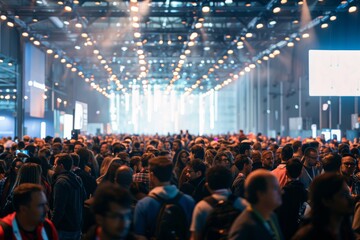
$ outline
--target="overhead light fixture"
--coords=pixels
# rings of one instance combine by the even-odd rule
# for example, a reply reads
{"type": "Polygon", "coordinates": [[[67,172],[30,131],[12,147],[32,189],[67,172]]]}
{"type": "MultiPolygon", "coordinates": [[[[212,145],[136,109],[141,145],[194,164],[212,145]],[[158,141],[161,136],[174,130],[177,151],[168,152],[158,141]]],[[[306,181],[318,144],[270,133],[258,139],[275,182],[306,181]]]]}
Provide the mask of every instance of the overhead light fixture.
{"type": "Polygon", "coordinates": [[[7,16],[3,13],[1,13],[0,18],[0,19],[4,21],[7,20],[7,16]]]}
{"type": "Polygon", "coordinates": [[[193,32],[190,36],[190,40],[193,40],[198,37],[198,33],[197,32],[193,32]]]}
{"type": "Polygon", "coordinates": [[[32,19],[33,22],[38,22],[38,19],[35,15],[32,19]]]}
{"type": "Polygon", "coordinates": [[[36,40],[32,43],[34,43],[34,45],[39,46],[41,44],[40,41],[36,40]]]}
{"type": "Polygon", "coordinates": [[[199,29],[200,28],[204,25],[203,24],[199,22],[195,24],[195,28],[199,29]]]}
{"type": "Polygon", "coordinates": [[[334,21],[338,18],[334,15],[333,15],[330,17],[330,21],[334,21]]]}
{"type": "Polygon", "coordinates": [[[301,0],[299,2],[298,0],[298,5],[303,5],[304,2],[301,0]]]}
{"type": "Polygon", "coordinates": [[[287,2],[287,0],[281,0],[281,4],[286,4],[287,2]]]}
{"type": "Polygon", "coordinates": [[[15,25],[13,21],[8,21],[7,24],[8,27],[14,27],[15,25]]]}
{"type": "Polygon", "coordinates": [[[276,7],[273,9],[273,13],[275,13],[275,14],[280,12],[281,10],[281,8],[280,7],[276,7]]]}
{"type": "Polygon", "coordinates": [[[310,37],[309,33],[305,33],[301,36],[304,38],[309,38],[310,37]]]}
{"type": "Polygon", "coordinates": [[[245,4],[246,7],[251,7],[252,5],[253,4],[249,1],[248,0],[245,4]]]}
{"type": "Polygon", "coordinates": [[[63,22],[65,25],[69,25],[70,24],[69,21],[65,21],[63,22]]]}
{"type": "Polygon", "coordinates": [[[99,54],[99,50],[95,49],[94,48],[93,52],[95,55],[99,54]]]}
{"type": "Polygon", "coordinates": [[[202,12],[206,13],[210,12],[210,7],[206,5],[202,7],[202,12]]]}
{"type": "Polygon", "coordinates": [[[233,54],[233,50],[229,49],[231,50],[229,50],[226,52],[230,55],[233,54]]]}
{"type": "Polygon", "coordinates": [[[277,23],[276,20],[270,20],[269,23],[270,26],[273,26],[277,23]]]}
{"type": "Polygon", "coordinates": [[[351,6],[348,10],[349,13],[352,13],[357,11],[357,7],[354,5],[355,6],[351,6]]]}
{"type": "Polygon", "coordinates": [[[72,8],[70,4],[66,4],[64,7],[64,11],[69,12],[73,11],[72,10],[72,8]]]}
{"type": "Polygon", "coordinates": [[[253,36],[253,34],[249,32],[250,33],[246,33],[245,37],[248,38],[254,37],[253,36]]]}
{"type": "Polygon", "coordinates": [[[82,28],[82,24],[80,23],[76,23],[75,26],[77,28],[82,28]]]}
{"type": "Polygon", "coordinates": [[[289,47],[294,47],[294,43],[292,42],[288,42],[287,45],[289,47]]]}
{"type": "Polygon", "coordinates": [[[323,23],[321,26],[322,30],[323,29],[328,27],[328,23],[323,23]]]}
{"type": "Polygon", "coordinates": [[[58,3],[57,1],[58,5],[63,5],[65,3],[62,1],[58,1],[58,3]]]}
{"type": "Polygon", "coordinates": [[[88,36],[88,34],[87,33],[83,33],[80,35],[84,38],[87,38],[88,36]]]}
{"type": "Polygon", "coordinates": [[[264,27],[265,26],[261,23],[258,23],[256,26],[257,29],[260,29],[264,27]]]}
{"type": "Polygon", "coordinates": [[[26,32],[23,32],[22,35],[24,37],[28,37],[30,35],[26,32]]]}
{"type": "Polygon", "coordinates": [[[53,50],[51,49],[47,49],[47,53],[50,54],[54,53],[53,52],[53,50]]]}
{"type": "Polygon", "coordinates": [[[0,57],[0,63],[3,63],[4,62],[4,58],[2,57],[0,57]]]}
{"type": "Polygon", "coordinates": [[[139,32],[135,32],[134,35],[135,38],[140,38],[141,37],[141,33],[139,32]]]}

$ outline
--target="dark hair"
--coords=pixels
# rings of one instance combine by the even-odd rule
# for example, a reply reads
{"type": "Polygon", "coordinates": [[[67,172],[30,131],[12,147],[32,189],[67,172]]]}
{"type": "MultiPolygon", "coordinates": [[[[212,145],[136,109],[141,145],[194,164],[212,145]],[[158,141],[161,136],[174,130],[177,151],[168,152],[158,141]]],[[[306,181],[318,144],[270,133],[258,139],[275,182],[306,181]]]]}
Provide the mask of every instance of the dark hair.
{"type": "Polygon", "coordinates": [[[32,193],[39,192],[43,191],[43,190],[42,186],[38,184],[28,183],[23,183],[14,189],[13,196],[13,204],[15,211],[18,211],[21,205],[22,206],[27,205],[31,203],[32,199],[32,193]]]}
{"type": "Polygon", "coordinates": [[[65,170],[70,171],[72,167],[73,163],[73,161],[70,155],[66,153],[63,153],[56,155],[56,158],[58,158],[57,164],[61,164],[63,165],[65,170]]]}
{"type": "Polygon", "coordinates": [[[301,159],[296,158],[292,158],[287,161],[286,166],[287,175],[291,177],[292,178],[298,178],[300,175],[302,171],[303,165],[300,160],[301,159]]]}
{"type": "Polygon", "coordinates": [[[133,156],[132,158],[131,156],[130,162],[130,166],[132,169],[139,164],[140,161],[141,163],[141,157],[139,156],[133,156]]]}
{"type": "Polygon", "coordinates": [[[116,154],[126,151],[126,146],[124,144],[120,143],[114,143],[112,146],[112,151],[114,155],[118,155],[116,154]]]}
{"type": "Polygon", "coordinates": [[[317,150],[316,149],[312,147],[308,147],[308,149],[307,147],[304,153],[304,156],[307,157],[309,157],[311,152],[313,152],[317,153],[317,150]]]}
{"type": "Polygon", "coordinates": [[[204,159],[205,153],[204,148],[199,144],[195,144],[191,149],[191,153],[194,154],[194,158],[203,159],[204,159]]]}
{"type": "Polygon", "coordinates": [[[133,177],[132,179],[133,172],[132,168],[131,168],[127,166],[120,166],[116,171],[114,180],[118,185],[127,189],[129,189],[132,182],[133,182],[133,177]]]}
{"type": "Polygon", "coordinates": [[[323,168],[325,172],[339,172],[341,165],[341,157],[339,154],[335,153],[330,153],[326,155],[325,154],[325,158],[324,156],[321,161],[322,163],[323,168]]]}
{"type": "Polygon", "coordinates": [[[243,154],[240,154],[236,155],[234,164],[240,172],[241,171],[242,171],[244,167],[245,164],[250,164],[250,160],[247,155],[243,154]]]}
{"type": "Polygon", "coordinates": [[[83,148],[78,149],[77,154],[79,157],[79,165],[78,165],[80,169],[84,170],[86,165],[88,162],[90,158],[90,151],[85,147],[81,147],[83,148]]]}
{"type": "Polygon", "coordinates": [[[294,153],[295,152],[297,152],[300,147],[301,150],[302,145],[301,141],[294,141],[292,145],[294,153]]]}
{"type": "Polygon", "coordinates": [[[220,165],[215,165],[207,170],[206,175],[206,181],[208,185],[211,190],[215,190],[227,188],[230,188],[232,183],[232,175],[231,171],[224,166],[220,165]]]}
{"type": "Polygon", "coordinates": [[[196,172],[200,171],[202,174],[202,176],[205,176],[206,170],[206,166],[204,162],[202,161],[204,160],[199,159],[195,159],[191,161],[190,161],[188,165],[191,168],[196,172]]]}
{"type": "Polygon", "coordinates": [[[132,200],[131,197],[130,193],[125,189],[121,188],[117,185],[112,183],[105,183],[101,185],[100,185],[95,192],[94,197],[94,201],[91,207],[92,210],[94,214],[99,215],[105,215],[110,209],[110,204],[113,203],[125,208],[130,208],[132,200]]]}
{"type": "Polygon", "coordinates": [[[107,171],[102,180],[102,183],[107,181],[111,181],[109,182],[114,183],[115,179],[116,170],[123,165],[115,159],[113,159],[108,168],[107,171]]]}
{"type": "Polygon", "coordinates": [[[53,140],[53,143],[62,143],[61,138],[57,137],[56,136],[53,140]]]}
{"type": "Polygon", "coordinates": [[[148,167],[149,163],[149,160],[154,157],[156,156],[152,153],[144,153],[141,157],[142,166],[143,168],[148,167]]]}
{"type": "Polygon", "coordinates": [[[309,198],[311,206],[311,216],[316,224],[322,225],[326,225],[329,221],[329,209],[324,204],[324,200],[332,198],[336,193],[340,191],[345,181],[342,175],[334,173],[325,173],[320,175],[314,179],[310,186],[309,191],[309,198]]]}
{"type": "Polygon", "coordinates": [[[157,157],[150,159],[149,163],[150,169],[150,173],[151,171],[160,182],[165,182],[170,181],[172,175],[173,165],[172,166],[172,161],[165,157],[159,156],[161,157],[157,157]]]}
{"type": "Polygon", "coordinates": [[[178,144],[181,150],[182,146],[182,144],[181,140],[177,139],[172,142],[175,143],[175,142],[178,143],[178,144]]]}
{"type": "Polygon", "coordinates": [[[305,153],[306,149],[310,147],[310,144],[308,143],[306,143],[302,145],[301,148],[303,155],[305,153]]]}
{"type": "Polygon", "coordinates": [[[80,158],[78,154],[74,153],[70,153],[70,155],[73,161],[73,165],[77,167],[79,167],[80,158]]]}
{"type": "Polygon", "coordinates": [[[156,149],[158,147],[159,143],[159,141],[155,139],[153,140],[151,140],[149,144],[155,147],[156,149]]]}
{"type": "Polygon", "coordinates": [[[340,155],[349,154],[350,154],[350,149],[349,145],[345,143],[340,143],[342,144],[339,144],[338,148],[338,152],[340,155]]]}
{"type": "Polygon", "coordinates": [[[287,161],[293,157],[294,150],[293,149],[291,144],[287,144],[282,148],[281,155],[281,160],[283,161],[287,161]]]}
{"type": "Polygon", "coordinates": [[[134,142],[133,146],[135,149],[139,149],[140,147],[140,143],[138,142],[134,142]]]}
{"type": "Polygon", "coordinates": [[[55,143],[52,145],[52,149],[55,148],[59,149],[61,152],[63,148],[61,143],[55,143]]]}
{"type": "Polygon", "coordinates": [[[246,150],[250,150],[251,148],[251,144],[249,143],[241,143],[239,146],[239,148],[238,153],[241,154],[245,154],[246,150]]]}
{"type": "Polygon", "coordinates": [[[17,148],[20,149],[24,149],[25,147],[25,143],[23,141],[19,141],[17,145],[17,148]]]}

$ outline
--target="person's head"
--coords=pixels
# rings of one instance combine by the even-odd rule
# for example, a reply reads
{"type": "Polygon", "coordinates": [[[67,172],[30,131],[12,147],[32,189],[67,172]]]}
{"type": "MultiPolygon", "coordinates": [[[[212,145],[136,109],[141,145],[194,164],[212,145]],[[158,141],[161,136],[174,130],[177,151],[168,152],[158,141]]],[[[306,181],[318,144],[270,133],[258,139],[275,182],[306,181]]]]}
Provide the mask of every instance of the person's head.
{"type": "Polygon", "coordinates": [[[302,171],[303,165],[300,160],[301,159],[296,158],[292,158],[288,160],[286,164],[286,172],[287,176],[291,179],[296,179],[300,177],[302,171]]]}
{"type": "Polygon", "coordinates": [[[80,149],[84,147],[84,144],[79,141],[78,141],[74,143],[74,152],[77,153],[79,149],[80,149]]]}
{"type": "Polygon", "coordinates": [[[73,161],[70,155],[65,153],[61,153],[61,154],[56,155],[54,163],[54,170],[56,174],[61,173],[65,171],[70,171],[73,165],[73,161]]]}
{"type": "Polygon", "coordinates": [[[132,216],[131,215],[131,203],[132,201],[130,193],[125,189],[121,188],[115,184],[109,183],[104,183],[97,188],[94,195],[94,201],[91,208],[95,216],[96,223],[100,228],[101,232],[109,239],[120,239],[124,238],[128,235],[131,223],[132,216]]]}
{"type": "Polygon", "coordinates": [[[276,162],[280,162],[281,160],[281,155],[283,148],[284,147],[280,147],[276,149],[274,156],[274,161],[276,162]]]}
{"type": "Polygon", "coordinates": [[[304,153],[304,160],[305,160],[304,164],[308,166],[306,167],[314,167],[318,163],[319,157],[318,151],[314,148],[310,147],[307,147],[304,153]]]}
{"type": "Polygon", "coordinates": [[[296,152],[297,156],[302,156],[302,152],[301,148],[302,146],[302,142],[300,141],[294,141],[292,145],[294,153],[295,154],[296,152]]]}
{"type": "Polygon", "coordinates": [[[123,165],[116,170],[115,177],[115,183],[116,183],[120,186],[126,189],[129,189],[132,182],[133,182],[132,178],[133,172],[132,168],[131,168],[127,166],[123,165]]]}
{"type": "Polygon", "coordinates": [[[104,176],[102,180],[102,182],[106,182],[108,181],[112,183],[114,183],[115,179],[115,175],[118,168],[124,165],[126,165],[119,159],[116,158],[112,159],[111,163],[110,163],[105,175],[104,176]]]}
{"type": "Polygon", "coordinates": [[[25,183],[18,186],[14,189],[13,196],[13,206],[18,218],[26,219],[26,221],[29,225],[36,226],[44,221],[47,213],[49,209],[48,208],[47,200],[43,190],[42,186],[38,184],[29,183],[25,183]]]}
{"type": "Polygon", "coordinates": [[[62,144],[60,143],[54,143],[52,146],[52,151],[54,156],[62,152],[62,144]]]}
{"type": "Polygon", "coordinates": [[[185,150],[181,150],[178,155],[177,158],[176,164],[179,166],[184,166],[188,163],[189,159],[189,155],[190,156],[188,152],[185,150]]]}
{"type": "Polygon", "coordinates": [[[80,159],[79,155],[75,153],[70,153],[70,155],[73,161],[73,166],[75,167],[79,167],[80,159]]]}
{"type": "Polygon", "coordinates": [[[51,153],[49,149],[47,148],[41,148],[38,152],[38,157],[40,158],[42,157],[45,158],[48,162],[51,156],[51,153]]]}
{"type": "Polygon", "coordinates": [[[202,159],[202,160],[204,159],[205,151],[203,147],[203,145],[199,144],[195,144],[191,149],[190,154],[190,158],[191,160],[196,159],[202,159]]]}
{"type": "Polygon", "coordinates": [[[342,143],[340,144],[339,144],[338,148],[338,152],[340,155],[349,154],[350,154],[350,146],[346,143],[342,143]]]}
{"type": "Polygon", "coordinates": [[[289,144],[285,145],[282,149],[281,154],[281,160],[282,162],[286,162],[293,157],[293,154],[294,152],[291,144],[289,144]]]}
{"type": "Polygon", "coordinates": [[[335,153],[329,153],[323,157],[321,161],[322,163],[323,170],[326,172],[332,172],[337,173],[340,171],[341,163],[341,157],[339,154],[335,153]]]}
{"type": "Polygon", "coordinates": [[[101,153],[104,157],[109,151],[109,147],[107,143],[108,142],[103,142],[100,147],[100,155],[101,153]]]}
{"type": "Polygon", "coordinates": [[[206,183],[210,191],[213,191],[221,189],[229,189],[231,186],[233,178],[232,179],[232,174],[230,170],[224,166],[220,165],[215,165],[207,170],[206,175],[206,183]]]}
{"type": "Polygon", "coordinates": [[[140,172],[142,168],[141,161],[141,157],[139,156],[133,156],[132,158],[131,156],[130,162],[130,166],[133,170],[136,173],[140,172]]]}
{"type": "Polygon", "coordinates": [[[206,170],[206,166],[204,162],[200,159],[195,159],[191,161],[190,161],[187,167],[186,171],[186,175],[187,179],[192,180],[194,180],[200,178],[204,178],[206,170]]]}
{"type": "Polygon", "coordinates": [[[266,151],[263,151],[261,160],[262,164],[262,167],[268,170],[273,170],[274,166],[274,156],[273,152],[269,150],[264,150],[266,151]]]}
{"type": "Polygon", "coordinates": [[[115,156],[122,152],[126,152],[126,146],[124,144],[117,142],[113,144],[112,147],[112,152],[114,156],[115,156]]]}
{"type": "Polygon", "coordinates": [[[83,148],[79,148],[76,153],[79,157],[79,163],[78,167],[83,170],[84,170],[86,165],[89,161],[91,156],[90,157],[91,153],[90,150],[89,150],[85,147],[81,147],[83,148]]]}
{"type": "Polygon", "coordinates": [[[213,166],[220,165],[227,167],[229,170],[231,166],[231,161],[226,153],[222,151],[223,152],[218,152],[215,157],[213,162],[213,166]]]}
{"type": "Polygon", "coordinates": [[[261,162],[262,155],[261,154],[261,150],[253,150],[252,153],[252,160],[254,163],[259,162],[261,162]]]}
{"type": "Polygon", "coordinates": [[[247,142],[244,142],[240,144],[239,147],[239,154],[244,154],[248,156],[249,157],[251,157],[251,144],[247,142]]]}
{"type": "Polygon", "coordinates": [[[235,165],[238,169],[241,172],[245,175],[248,175],[252,170],[252,161],[247,155],[243,154],[238,154],[235,159],[235,165]]]}
{"type": "Polygon", "coordinates": [[[175,152],[181,150],[182,148],[182,144],[180,140],[179,139],[175,139],[177,140],[174,140],[173,145],[173,149],[175,152]]]}
{"type": "Polygon", "coordinates": [[[167,183],[170,182],[171,177],[173,168],[172,161],[170,160],[166,157],[156,157],[149,160],[149,179],[152,185],[155,186],[159,186],[167,183]]]}
{"type": "Polygon", "coordinates": [[[41,182],[41,177],[42,171],[41,166],[35,163],[24,163],[21,167],[18,172],[14,186],[18,186],[24,183],[29,183],[40,184],[41,182]]]}
{"type": "Polygon", "coordinates": [[[156,156],[152,153],[144,153],[141,157],[141,163],[143,168],[148,168],[149,164],[149,161],[150,159],[155,157],[156,156]]]}
{"type": "Polygon", "coordinates": [[[272,211],[282,204],[280,187],[277,179],[272,173],[267,170],[263,169],[257,169],[249,174],[245,181],[245,195],[247,200],[251,205],[260,206],[268,211],[272,211]]]}
{"type": "Polygon", "coordinates": [[[311,206],[311,216],[317,224],[327,225],[329,221],[329,215],[338,215],[340,220],[340,216],[351,214],[353,211],[353,205],[351,196],[348,188],[344,179],[341,175],[334,173],[324,173],[314,179],[310,186],[309,191],[309,198],[311,206]]]}
{"type": "Polygon", "coordinates": [[[354,173],[356,169],[356,165],[357,165],[356,159],[353,155],[349,154],[343,154],[342,158],[341,159],[341,165],[340,170],[343,175],[348,176],[352,176],[354,173]]]}

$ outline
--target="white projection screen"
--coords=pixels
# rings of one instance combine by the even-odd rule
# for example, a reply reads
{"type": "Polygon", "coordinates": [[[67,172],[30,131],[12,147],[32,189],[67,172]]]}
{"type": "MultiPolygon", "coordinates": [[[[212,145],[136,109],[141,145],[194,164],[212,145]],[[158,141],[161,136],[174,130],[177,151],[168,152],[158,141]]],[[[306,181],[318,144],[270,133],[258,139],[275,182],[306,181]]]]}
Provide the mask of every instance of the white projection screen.
{"type": "Polygon", "coordinates": [[[356,50],[309,50],[309,96],[360,96],[360,51],[356,50]]]}

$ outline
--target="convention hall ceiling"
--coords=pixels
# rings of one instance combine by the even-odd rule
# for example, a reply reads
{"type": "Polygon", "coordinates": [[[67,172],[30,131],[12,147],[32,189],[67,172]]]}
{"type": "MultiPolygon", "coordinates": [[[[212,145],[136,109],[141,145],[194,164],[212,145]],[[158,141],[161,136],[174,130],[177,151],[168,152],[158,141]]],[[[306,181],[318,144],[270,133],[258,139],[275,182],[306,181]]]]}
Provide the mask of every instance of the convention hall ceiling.
{"type": "Polygon", "coordinates": [[[300,1],[288,0],[260,0],[246,1],[242,0],[192,1],[155,0],[151,1],[88,0],[0,0],[1,12],[24,33],[23,38],[42,48],[59,63],[63,62],[70,70],[105,94],[115,91],[127,91],[137,84],[143,89],[155,84],[164,89],[192,92],[205,92],[220,86],[264,61],[269,57],[276,57],[277,52],[283,47],[292,47],[296,41],[302,41],[307,37],[307,30],[318,25],[325,28],[338,12],[346,11],[357,1],[317,0],[300,1]]]}

